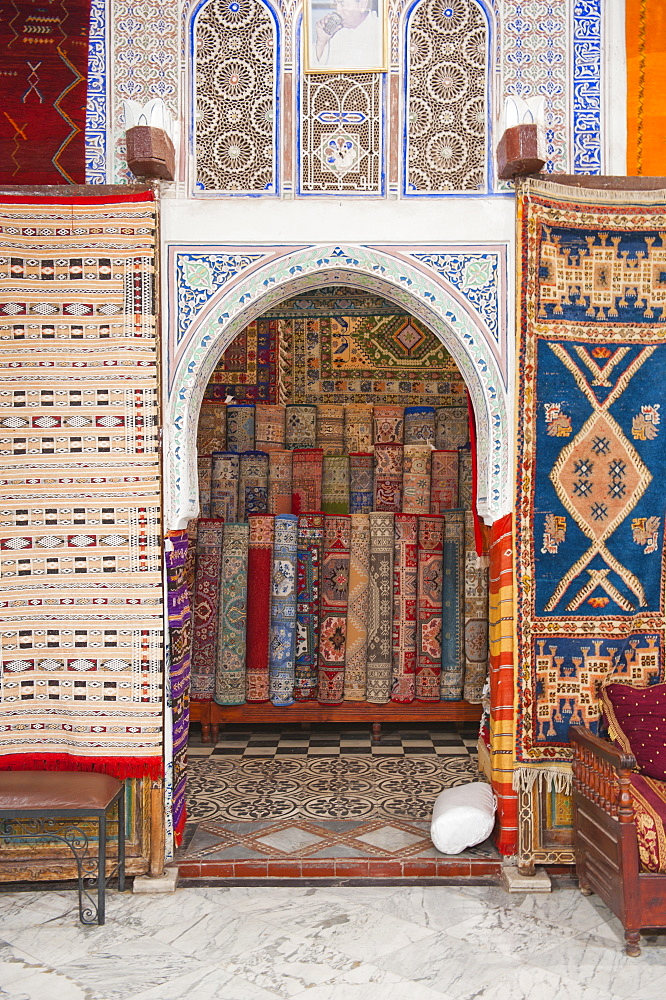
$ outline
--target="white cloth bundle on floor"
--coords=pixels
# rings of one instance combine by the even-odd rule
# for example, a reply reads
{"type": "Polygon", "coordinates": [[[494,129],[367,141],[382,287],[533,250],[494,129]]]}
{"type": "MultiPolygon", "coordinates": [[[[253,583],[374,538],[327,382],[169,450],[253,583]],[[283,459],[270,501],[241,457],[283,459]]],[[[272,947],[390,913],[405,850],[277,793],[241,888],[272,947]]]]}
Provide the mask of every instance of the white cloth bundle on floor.
{"type": "Polygon", "coordinates": [[[435,800],[431,825],[431,838],[435,847],[444,854],[458,854],[468,847],[474,846],[489,837],[493,829],[496,805],[495,797],[490,786],[483,782],[475,782],[443,790],[435,800]]]}

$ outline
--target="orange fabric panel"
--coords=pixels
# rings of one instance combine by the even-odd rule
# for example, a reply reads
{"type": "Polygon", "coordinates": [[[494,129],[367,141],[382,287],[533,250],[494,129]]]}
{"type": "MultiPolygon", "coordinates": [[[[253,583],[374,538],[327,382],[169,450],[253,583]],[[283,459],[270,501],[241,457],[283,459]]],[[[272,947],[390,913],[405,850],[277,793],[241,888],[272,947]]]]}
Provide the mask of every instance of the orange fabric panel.
{"type": "Polygon", "coordinates": [[[627,106],[627,175],[661,176],[666,174],[666,103],[663,98],[666,87],[666,4],[661,0],[626,0],[627,106]]]}
{"type": "Polygon", "coordinates": [[[492,785],[498,800],[498,812],[499,830],[497,842],[498,849],[504,854],[512,854],[517,852],[517,797],[511,786],[514,766],[514,604],[512,515],[508,514],[494,523],[490,531],[489,620],[491,709],[490,716],[490,744],[492,785]]]}

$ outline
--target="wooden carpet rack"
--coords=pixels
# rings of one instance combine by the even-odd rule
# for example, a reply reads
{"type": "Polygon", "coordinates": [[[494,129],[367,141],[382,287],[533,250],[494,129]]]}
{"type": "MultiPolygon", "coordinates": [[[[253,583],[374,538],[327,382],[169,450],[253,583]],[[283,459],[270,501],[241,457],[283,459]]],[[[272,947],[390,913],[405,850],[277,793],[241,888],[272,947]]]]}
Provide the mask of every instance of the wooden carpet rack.
{"type": "Polygon", "coordinates": [[[337,705],[322,705],[316,702],[298,702],[286,707],[277,707],[269,703],[250,703],[234,706],[221,706],[214,702],[193,701],[190,706],[190,720],[201,722],[203,743],[218,742],[220,727],[232,724],[259,724],[263,723],[292,724],[297,723],[305,727],[314,722],[339,723],[364,723],[371,726],[373,743],[378,743],[381,738],[382,722],[395,724],[429,722],[478,722],[482,714],[482,706],[464,701],[416,702],[409,704],[389,703],[381,705],[364,702],[347,702],[337,705]]]}

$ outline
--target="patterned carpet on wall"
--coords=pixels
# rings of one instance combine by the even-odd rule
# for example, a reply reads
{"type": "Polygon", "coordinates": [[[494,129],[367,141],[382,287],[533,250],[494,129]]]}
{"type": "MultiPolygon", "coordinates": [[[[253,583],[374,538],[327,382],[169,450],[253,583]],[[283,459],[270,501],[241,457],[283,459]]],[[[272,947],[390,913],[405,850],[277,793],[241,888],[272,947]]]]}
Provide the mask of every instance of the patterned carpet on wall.
{"type": "MultiPolygon", "coordinates": [[[[253,731],[227,729],[216,746],[205,746],[192,737],[189,750],[188,824],[179,862],[285,861],[295,863],[372,859],[401,864],[406,861],[432,864],[445,857],[433,847],[429,834],[433,801],[444,788],[479,780],[476,762],[477,726],[458,731],[449,724],[406,730],[386,729],[379,744],[373,744],[367,726],[342,729],[334,724],[315,724],[307,731],[294,726],[277,729],[267,725],[253,727],[253,731]]],[[[465,858],[492,859],[499,857],[492,843],[486,842],[463,853],[465,858]]],[[[388,867],[384,874],[403,874],[388,867]]]]}
{"type": "Polygon", "coordinates": [[[563,789],[570,778],[569,724],[581,723],[596,731],[599,721],[598,689],[610,676],[642,686],[664,678],[664,474],[666,470],[662,418],[666,405],[663,276],[664,191],[589,191],[531,179],[520,184],[519,199],[522,322],[519,347],[518,462],[516,488],[517,654],[518,703],[515,782],[526,788],[545,773],[563,789]]]}

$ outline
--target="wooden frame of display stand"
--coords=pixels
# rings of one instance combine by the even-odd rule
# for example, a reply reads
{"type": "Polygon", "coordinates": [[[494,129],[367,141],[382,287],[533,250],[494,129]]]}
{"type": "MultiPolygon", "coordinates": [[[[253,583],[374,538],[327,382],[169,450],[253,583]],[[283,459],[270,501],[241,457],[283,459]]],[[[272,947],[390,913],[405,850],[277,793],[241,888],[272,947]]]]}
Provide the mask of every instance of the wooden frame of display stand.
{"type": "Polygon", "coordinates": [[[305,726],[314,722],[366,723],[372,725],[372,743],[380,743],[382,722],[400,723],[429,722],[479,722],[482,714],[482,705],[460,700],[452,701],[374,704],[365,702],[346,702],[336,705],[323,705],[316,702],[297,702],[285,707],[276,707],[271,702],[257,703],[247,703],[235,706],[223,706],[211,701],[193,701],[190,705],[190,721],[200,721],[203,743],[218,743],[220,727],[228,724],[297,723],[305,726]]]}

